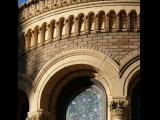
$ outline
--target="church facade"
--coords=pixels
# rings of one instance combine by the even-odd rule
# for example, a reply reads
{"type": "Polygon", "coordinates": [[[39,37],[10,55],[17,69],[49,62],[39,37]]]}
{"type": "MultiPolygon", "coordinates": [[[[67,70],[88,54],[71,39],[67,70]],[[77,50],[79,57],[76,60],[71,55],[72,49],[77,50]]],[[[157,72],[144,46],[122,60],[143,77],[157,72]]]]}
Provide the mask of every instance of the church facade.
{"type": "Polygon", "coordinates": [[[18,31],[19,44],[18,65],[18,114],[19,120],[140,120],[140,107],[139,109],[140,100],[139,96],[140,92],[139,88],[140,84],[140,0],[30,0],[19,7],[19,14],[18,18],[19,22],[18,31]]]}

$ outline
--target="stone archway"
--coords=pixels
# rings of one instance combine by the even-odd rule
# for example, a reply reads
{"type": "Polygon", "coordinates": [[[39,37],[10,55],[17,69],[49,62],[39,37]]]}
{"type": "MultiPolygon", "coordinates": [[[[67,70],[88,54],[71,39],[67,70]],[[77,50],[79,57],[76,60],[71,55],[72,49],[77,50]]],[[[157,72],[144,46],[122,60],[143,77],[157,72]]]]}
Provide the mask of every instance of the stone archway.
{"type": "MultiPolygon", "coordinates": [[[[52,116],[53,114],[55,115],[57,120],[61,120],[80,119],[91,119],[106,120],[107,118],[107,112],[105,111],[108,111],[107,106],[108,106],[107,101],[107,95],[103,87],[96,79],[91,78],[87,76],[82,76],[77,78],[76,78],[68,82],[67,83],[62,89],[58,95],[56,102],[55,99],[54,101],[56,90],[53,94],[51,98],[51,102],[50,107],[52,110],[55,106],[56,109],[55,113],[51,111],[52,116]],[[52,102],[53,100],[53,104],[52,102]]],[[[65,80],[67,80],[66,77],[65,80]]]]}
{"type": "Polygon", "coordinates": [[[112,89],[111,80],[117,79],[118,77],[118,66],[116,62],[114,61],[109,57],[102,53],[95,50],[83,49],[76,49],[64,52],[60,54],[59,54],[46,63],[46,64],[41,70],[37,76],[34,83],[34,87],[32,95],[32,103],[30,111],[28,114],[32,116],[32,113],[36,112],[43,113],[49,118],[50,114],[49,113],[48,106],[50,101],[49,100],[53,91],[60,82],[60,80],[66,76],[67,75],[75,71],[81,71],[85,73],[83,74],[88,74],[96,76],[100,78],[99,81],[103,86],[109,98],[112,96],[112,89]],[[85,72],[89,70],[89,73],[85,72]],[[44,110],[42,112],[41,108],[42,109],[44,110]]]}

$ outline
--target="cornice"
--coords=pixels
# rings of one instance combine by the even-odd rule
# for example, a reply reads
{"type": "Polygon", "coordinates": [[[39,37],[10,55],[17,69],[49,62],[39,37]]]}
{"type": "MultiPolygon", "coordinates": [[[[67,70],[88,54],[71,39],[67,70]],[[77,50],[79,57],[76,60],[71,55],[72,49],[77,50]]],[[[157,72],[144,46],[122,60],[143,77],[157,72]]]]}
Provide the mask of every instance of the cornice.
{"type": "Polygon", "coordinates": [[[73,11],[75,10],[79,10],[89,8],[101,7],[106,6],[114,6],[114,8],[117,6],[140,6],[140,2],[138,1],[130,1],[126,2],[122,1],[121,2],[117,1],[98,1],[94,2],[84,3],[79,4],[71,5],[55,9],[49,10],[51,11],[44,12],[38,15],[34,16],[23,22],[20,22],[18,27],[19,29],[20,30],[34,23],[47,18],[53,16],[67,12],[73,11]]]}

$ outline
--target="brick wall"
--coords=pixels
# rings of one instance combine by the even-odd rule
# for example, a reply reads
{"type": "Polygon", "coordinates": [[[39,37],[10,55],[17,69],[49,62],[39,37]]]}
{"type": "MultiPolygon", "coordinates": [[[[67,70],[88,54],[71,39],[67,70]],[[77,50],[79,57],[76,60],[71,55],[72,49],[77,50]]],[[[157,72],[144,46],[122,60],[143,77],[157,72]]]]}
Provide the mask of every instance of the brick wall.
{"type": "Polygon", "coordinates": [[[19,72],[22,73],[29,75],[33,80],[39,71],[42,67],[48,60],[50,58],[54,55],[61,51],[68,49],[71,49],[75,47],[80,48],[84,48],[84,47],[89,49],[92,47],[99,49],[101,49],[101,51],[107,51],[113,56],[111,57],[117,61],[118,61],[121,59],[130,52],[140,47],[140,33],[138,32],[117,32],[113,33],[104,33],[92,34],[77,36],[69,38],[59,40],[46,44],[45,45],[32,50],[27,53],[19,58],[19,72]]]}

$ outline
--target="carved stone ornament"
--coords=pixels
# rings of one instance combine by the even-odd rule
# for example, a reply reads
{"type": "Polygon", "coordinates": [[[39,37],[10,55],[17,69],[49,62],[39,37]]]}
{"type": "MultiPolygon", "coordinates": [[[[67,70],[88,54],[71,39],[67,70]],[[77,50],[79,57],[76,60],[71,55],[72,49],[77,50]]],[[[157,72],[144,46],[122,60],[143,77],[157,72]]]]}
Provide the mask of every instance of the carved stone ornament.
{"type": "Polygon", "coordinates": [[[47,116],[43,113],[45,112],[39,111],[38,111],[33,114],[31,115],[27,115],[29,116],[25,119],[28,120],[47,120],[47,116]]]}
{"type": "Polygon", "coordinates": [[[127,112],[128,102],[127,100],[113,100],[112,102],[111,100],[110,106],[110,110],[113,114],[115,118],[124,118],[125,117],[127,112]]]}

